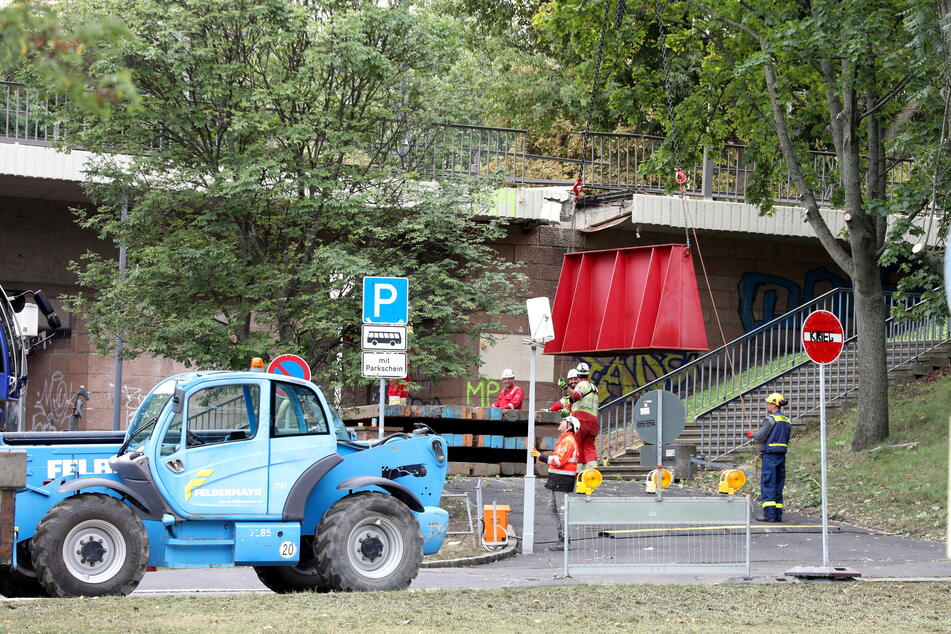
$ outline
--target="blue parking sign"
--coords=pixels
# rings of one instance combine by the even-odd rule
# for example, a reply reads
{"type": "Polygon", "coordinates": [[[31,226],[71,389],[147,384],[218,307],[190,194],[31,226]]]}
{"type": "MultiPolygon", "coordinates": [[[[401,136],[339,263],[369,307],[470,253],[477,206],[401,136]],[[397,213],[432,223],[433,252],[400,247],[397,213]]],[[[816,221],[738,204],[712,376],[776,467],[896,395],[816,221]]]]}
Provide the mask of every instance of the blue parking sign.
{"type": "Polygon", "coordinates": [[[404,324],[408,322],[408,278],[363,277],[363,323],[404,324]]]}

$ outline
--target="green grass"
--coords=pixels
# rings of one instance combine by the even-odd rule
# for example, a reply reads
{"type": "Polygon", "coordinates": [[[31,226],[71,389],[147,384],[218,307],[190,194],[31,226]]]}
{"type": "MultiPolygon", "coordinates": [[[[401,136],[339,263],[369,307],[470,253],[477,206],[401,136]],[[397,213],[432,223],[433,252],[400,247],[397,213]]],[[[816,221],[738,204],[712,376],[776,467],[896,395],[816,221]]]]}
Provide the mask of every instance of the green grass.
{"type": "MultiPolygon", "coordinates": [[[[947,532],[948,439],[951,398],[951,374],[940,373],[893,388],[890,394],[890,437],[880,445],[895,445],[917,442],[915,447],[854,452],[850,449],[857,415],[854,408],[844,412],[829,421],[827,439],[829,512],[832,519],[922,539],[944,540],[947,532]]],[[[787,480],[784,495],[786,510],[818,516],[821,512],[820,475],[820,447],[818,423],[795,431],[787,460],[787,480]]],[[[718,474],[706,472],[700,480],[703,489],[712,489],[718,474]]],[[[747,489],[758,494],[758,482],[750,482],[747,489]]],[[[753,462],[748,462],[744,467],[753,468],[753,462]]]]}
{"type": "Polygon", "coordinates": [[[19,632],[235,632],[544,632],[581,631],[593,633],[624,632],[837,632],[946,632],[948,628],[951,584],[842,582],[830,584],[679,586],[568,586],[440,591],[340,594],[256,595],[201,597],[50,599],[2,603],[0,629],[19,632]]]}

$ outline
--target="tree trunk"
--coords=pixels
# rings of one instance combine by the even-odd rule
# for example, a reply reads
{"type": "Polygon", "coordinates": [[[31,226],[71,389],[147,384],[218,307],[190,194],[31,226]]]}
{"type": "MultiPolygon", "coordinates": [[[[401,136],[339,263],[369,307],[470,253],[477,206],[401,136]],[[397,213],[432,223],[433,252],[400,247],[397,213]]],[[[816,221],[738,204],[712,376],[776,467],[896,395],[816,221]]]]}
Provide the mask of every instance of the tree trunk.
{"type": "Polygon", "coordinates": [[[880,272],[875,258],[855,250],[853,279],[857,338],[858,390],[857,424],[852,443],[852,451],[863,450],[884,439],[889,435],[888,388],[885,322],[887,315],[881,283],[880,272]]]}

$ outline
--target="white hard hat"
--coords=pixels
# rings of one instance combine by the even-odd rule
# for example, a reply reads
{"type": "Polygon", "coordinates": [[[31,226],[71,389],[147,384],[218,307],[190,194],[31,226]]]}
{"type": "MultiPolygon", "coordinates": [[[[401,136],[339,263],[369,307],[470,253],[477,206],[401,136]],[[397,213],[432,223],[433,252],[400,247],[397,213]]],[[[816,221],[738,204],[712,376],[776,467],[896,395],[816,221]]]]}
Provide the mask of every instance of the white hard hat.
{"type": "Polygon", "coordinates": [[[579,377],[578,376],[578,371],[575,369],[572,369],[568,370],[566,378],[570,379],[579,377]]]}
{"type": "Polygon", "coordinates": [[[568,416],[563,420],[568,423],[572,426],[573,431],[575,432],[579,431],[581,425],[581,421],[574,416],[568,416]]]}
{"type": "Polygon", "coordinates": [[[507,368],[502,371],[501,378],[505,379],[506,378],[513,378],[516,376],[515,375],[512,369],[508,368],[507,368]]]}
{"type": "Polygon", "coordinates": [[[579,376],[588,376],[590,369],[589,364],[582,362],[577,365],[576,369],[579,376]]]}

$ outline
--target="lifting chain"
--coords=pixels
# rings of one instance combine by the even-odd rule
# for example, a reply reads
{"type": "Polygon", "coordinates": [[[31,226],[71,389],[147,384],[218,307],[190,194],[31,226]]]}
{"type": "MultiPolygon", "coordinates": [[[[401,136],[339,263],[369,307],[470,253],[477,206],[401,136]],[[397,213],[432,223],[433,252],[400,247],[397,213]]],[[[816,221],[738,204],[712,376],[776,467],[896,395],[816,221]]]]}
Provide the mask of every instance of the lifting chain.
{"type": "Polygon", "coordinates": [[[677,133],[674,100],[671,88],[670,77],[671,66],[668,54],[666,32],[662,16],[660,0],[655,0],[655,12],[659,36],[659,45],[664,73],[663,82],[667,106],[669,122],[669,136],[671,140],[673,161],[675,169],[675,179],[678,185],[681,202],[685,235],[685,244],[689,250],[691,244],[690,239],[688,215],[685,186],[687,177],[680,165],[680,154],[679,139],[677,133]]]}
{"type": "MultiPolygon", "coordinates": [[[[591,94],[587,105],[586,122],[582,135],[582,145],[579,175],[573,188],[574,198],[576,199],[581,195],[584,185],[587,149],[593,116],[594,104],[601,85],[601,69],[606,38],[607,25],[610,14],[610,0],[605,5],[605,9],[601,25],[599,45],[597,51],[594,72],[594,79],[591,94]]],[[[620,26],[621,21],[626,10],[626,0],[617,0],[615,7],[615,14],[614,23],[616,28],[620,26]]]]}

